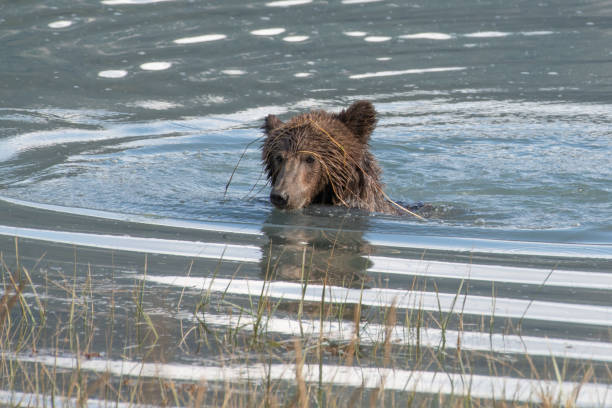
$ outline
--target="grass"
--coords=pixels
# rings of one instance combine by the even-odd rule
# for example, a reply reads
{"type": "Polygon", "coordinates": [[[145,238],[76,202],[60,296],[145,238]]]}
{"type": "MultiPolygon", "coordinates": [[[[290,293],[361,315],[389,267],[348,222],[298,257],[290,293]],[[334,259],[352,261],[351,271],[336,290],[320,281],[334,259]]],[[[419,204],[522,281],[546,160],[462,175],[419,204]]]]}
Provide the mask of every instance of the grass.
{"type": "MultiPolygon", "coordinates": [[[[43,256],[27,267],[21,259],[19,241],[15,240],[14,255],[0,254],[2,293],[0,300],[0,389],[14,394],[14,400],[3,402],[10,406],[39,405],[87,405],[95,402],[109,406],[161,405],[166,406],[274,407],[433,406],[451,407],[508,406],[573,406],[575,398],[542,389],[537,402],[511,398],[500,400],[473,395],[469,387],[447,392],[421,392],[411,387],[400,389],[393,382],[402,373],[436,372],[450,378],[457,375],[467,384],[474,375],[540,380],[561,384],[570,381],[580,384],[612,384],[612,371],[607,364],[549,356],[507,355],[500,352],[464,349],[459,335],[455,343],[448,343],[449,330],[464,332],[465,328],[491,334],[500,329],[500,318],[480,319],[458,313],[428,312],[419,307],[401,310],[394,305],[383,307],[328,302],[324,294],[329,289],[327,269],[322,275],[322,298],[317,302],[303,300],[307,287],[312,284],[316,258],[322,255],[307,247],[300,248],[299,281],[303,289],[300,301],[287,301],[267,296],[280,264],[268,257],[263,273],[267,283],[252,297],[212,291],[210,286],[199,291],[170,289],[146,282],[152,258],[144,255],[139,279],[115,266],[91,265],[79,258],[79,250],[74,248],[71,270],[50,267],[43,256]],[[213,378],[181,377],[189,367],[234,370],[249,367],[264,374],[226,381],[213,378]],[[344,383],[340,377],[330,383],[325,370],[332,366],[364,372],[373,369],[380,374],[375,383],[344,383]],[[131,371],[118,372],[111,367],[96,369],[94,363],[108,360],[133,364],[131,371]],[[299,329],[288,335],[271,327],[276,318],[296,322],[299,329]],[[435,347],[422,342],[427,327],[441,331],[441,342],[435,347]],[[341,323],[352,333],[336,340],[327,329],[341,323]],[[56,398],[47,403],[29,404],[23,395],[56,398]],[[364,337],[372,327],[380,327],[375,338],[364,337]],[[167,364],[160,372],[150,371],[155,364],[167,364]],[[228,319],[224,324],[212,320],[211,316],[228,319]],[[402,330],[405,341],[397,341],[397,331],[402,330]],[[288,372],[278,373],[280,366],[291,367],[288,372]],[[173,365],[180,365],[183,369],[173,373],[173,365]]],[[[186,275],[204,275],[216,279],[221,273],[221,259],[212,270],[196,270],[193,261],[186,261],[186,275]]],[[[412,289],[425,290],[429,281],[413,278],[412,289]]],[[[457,286],[456,299],[469,291],[469,285],[462,281],[457,286]]],[[[333,266],[335,241],[326,263],[333,266]]],[[[512,335],[511,320],[501,325],[512,335]]],[[[237,265],[233,278],[238,279],[243,265],[237,265]]],[[[358,287],[365,291],[365,280],[358,278],[358,287]]],[[[269,247],[269,252],[288,249],[269,247]]]]}

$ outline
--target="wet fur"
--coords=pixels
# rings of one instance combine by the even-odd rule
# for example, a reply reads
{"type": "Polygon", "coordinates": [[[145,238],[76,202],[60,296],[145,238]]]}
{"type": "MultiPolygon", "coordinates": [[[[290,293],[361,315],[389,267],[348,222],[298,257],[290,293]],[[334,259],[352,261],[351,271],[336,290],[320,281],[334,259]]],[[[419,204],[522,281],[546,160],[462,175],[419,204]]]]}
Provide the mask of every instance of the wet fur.
{"type": "Polygon", "coordinates": [[[267,117],[262,128],[267,136],[262,147],[262,158],[266,173],[274,191],[283,181],[278,179],[283,170],[282,165],[290,160],[297,160],[305,155],[315,157],[317,164],[315,174],[309,174],[312,179],[307,182],[313,186],[305,186],[306,190],[300,190],[301,186],[295,188],[306,195],[304,202],[299,201],[301,207],[311,204],[337,205],[374,212],[396,213],[394,207],[384,198],[383,185],[380,181],[381,171],[375,159],[369,150],[369,138],[376,125],[376,111],[369,101],[357,101],[347,109],[335,114],[319,110],[296,116],[284,123],[272,114],[267,117]],[[285,158],[279,163],[279,157],[285,158]]]}

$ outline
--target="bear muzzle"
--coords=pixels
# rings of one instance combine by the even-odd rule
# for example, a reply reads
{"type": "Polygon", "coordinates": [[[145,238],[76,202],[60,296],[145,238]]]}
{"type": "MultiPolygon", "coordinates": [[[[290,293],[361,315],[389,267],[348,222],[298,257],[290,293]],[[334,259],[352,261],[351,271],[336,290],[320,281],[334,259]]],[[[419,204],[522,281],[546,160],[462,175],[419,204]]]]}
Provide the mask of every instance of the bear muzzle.
{"type": "Polygon", "coordinates": [[[272,204],[276,207],[280,209],[284,209],[287,208],[289,200],[289,195],[285,192],[276,192],[273,190],[270,195],[270,200],[272,204]]]}
{"type": "Polygon", "coordinates": [[[293,210],[302,208],[308,205],[310,201],[308,193],[303,191],[293,191],[290,189],[285,189],[273,188],[270,195],[270,201],[276,208],[286,210],[293,210]]]}

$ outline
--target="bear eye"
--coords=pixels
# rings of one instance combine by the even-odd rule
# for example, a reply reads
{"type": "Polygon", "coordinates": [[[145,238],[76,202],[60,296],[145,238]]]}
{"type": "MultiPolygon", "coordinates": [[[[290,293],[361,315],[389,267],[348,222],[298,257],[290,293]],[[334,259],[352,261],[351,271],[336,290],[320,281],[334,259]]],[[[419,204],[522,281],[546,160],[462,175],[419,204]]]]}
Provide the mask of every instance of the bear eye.
{"type": "Polygon", "coordinates": [[[274,158],[275,161],[280,164],[281,163],[283,162],[283,157],[280,155],[276,155],[274,158]]]}
{"type": "Polygon", "coordinates": [[[307,155],[305,159],[306,163],[311,164],[313,164],[315,162],[315,158],[311,155],[307,155]]]}

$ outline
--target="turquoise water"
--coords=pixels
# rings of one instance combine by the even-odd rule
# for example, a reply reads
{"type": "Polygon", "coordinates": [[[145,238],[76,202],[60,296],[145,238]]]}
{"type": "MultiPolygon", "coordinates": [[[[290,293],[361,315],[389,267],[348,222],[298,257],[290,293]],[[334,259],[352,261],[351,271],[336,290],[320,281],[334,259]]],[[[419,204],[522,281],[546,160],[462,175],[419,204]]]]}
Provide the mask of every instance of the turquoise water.
{"type": "MultiPolygon", "coordinates": [[[[296,282],[304,248],[313,248],[315,258],[331,257],[329,236],[336,236],[334,276],[355,275],[372,289],[410,291],[415,278],[430,283],[422,288],[425,298],[436,291],[452,296],[460,292],[489,299],[482,304],[468,298],[473,321],[499,314],[505,320],[490,328],[499,335],[520,321],[527,335],[541,339],[554,338],[594,352],[566,355],[572,368],[592,358],[599,374],[610,361],[612,314],[612,10],[607,3],[594,1],[528,2],[392,2],[388,1],[204,2],[127,0],[30,2],[0,4],[0,249],[8,265],[16,263],[13,237],[19,237],[25,264],[39,268],[33,279],[43,286],[52,274],[72,274],[75,248],[87,255],[102,287],[131,288],[147,252],[153,277],[152,299],[162,293],[178,296],[193,283],[175,284],[163,278],[184,276],[191,258],[198,260],[200,278],[219,272],[218,279],[266,280],[264,270],[272,258],[278,265],[279,281],[296,282]],[[260,124],[270,112],[284,119],[311,109],[338,111],[357,99],[372,100],[380,117],[370,145],[381,166],[388,196],[403,203],[428,202],[439,209],[429,221],[319,207],[288,213],[271,208],[260,160],[260,124]],[[108,275],[115,253],[121,277],[111,281],[108,275]],[[498,297],[501,309],[490,308],[498,297]]],[[[149,305],[169,327],[181,319],[153,300],[149,305]]],[[[167,362],[207,365],[198,358],[178,351],[167,362]]],[[[511,356],[521,368],[525,362],[495,342],[494,353],[511,356]]],[[[245,301],[244,287],[233,287],[237,301],[245,301]]],[[[550,367],[541,354],[534,354],[538,367],[550,367]]],[[[80,279],[87,276],[86,259],[79,265],[80,279]]],[[[340,278],[333,284],[348,291],[352,287],[340,278]]],[[[108,359],[121,357],[119,349],[106,351],[108,359]]],[[[109,304],[102,289],[96,302],[109,304]]],[[[450,303],[441,309],[456,317],[450,303]]],[[[295,335],[284,325],[280,336],[295,335]]],[[[212,353],[202,356],[219,366],[212,353]]],[[[58,300],[56,315],[66,313],[58,300]]],[[[612,380],[604,375],[598,380],[608,385],[612,380]]]]}
{"type": "MultiPolygon", "coordinates": [[[[449,211],[429,227],[449,236],[468,233],[462,228],[485,227],[479,234],[525,231],[521,238],[530,239],[532,231],[549,231],[545,241],[611,242],[610,184],[612,168],[609,164],[611,109],[609,10],[599,4],[565,2],[554,6],[500,3],[448,5],[441,1],[401,6],[385,2],[335,4],[314,3],[285,7],[225,2],[223,6],[202,3],[185,5],[168,2],[87,2],[32,6],[25,3],[3,7],[2,77],[0,150],[2,195],[30,201],[140,214],[144,213],[187,219],[262,222],[270,211],[256,144],[249,146],[226,195],[223,188],[246,145],[260,136],[258,128],[265,114],[276,113],[285,118],[312,108],[338,110],[359,98],[372,99],[381,117],[371,146],[382,166],[389,195],[401,202],[427,201],[445,206],[449,211]]],[[[399,230],[412,220],[401,219],[399,230]]]]}

